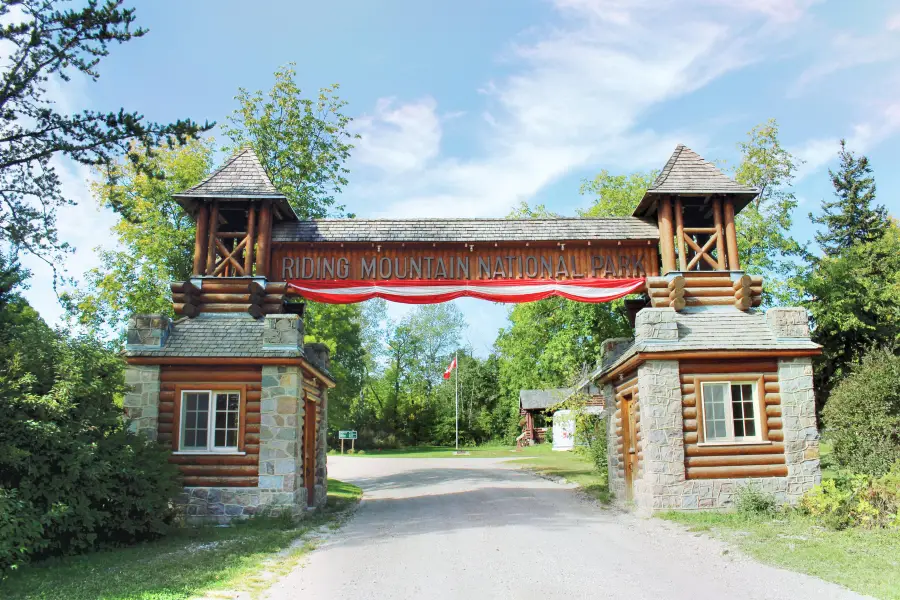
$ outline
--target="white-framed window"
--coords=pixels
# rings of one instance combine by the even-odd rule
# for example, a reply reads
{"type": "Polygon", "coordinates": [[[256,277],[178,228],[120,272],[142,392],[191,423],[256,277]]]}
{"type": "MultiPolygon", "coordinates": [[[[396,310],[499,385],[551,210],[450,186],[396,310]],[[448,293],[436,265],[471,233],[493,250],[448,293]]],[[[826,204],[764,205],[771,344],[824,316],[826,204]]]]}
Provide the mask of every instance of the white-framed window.
{"type": "Polygon", "coordinates": [[[194,452],[237,452],[238,446],[240,403],[240,392],[235,390],[183,390],[181,394],[181,405],[179,446],[181,451],[194,452]]]}
{"type": "Polygon", "coordinates": [[[757,395],[757,383],[750,381],[717,381],[701,383],[704,442],[753,441],[761,440],[759,405],[757,395]]]}

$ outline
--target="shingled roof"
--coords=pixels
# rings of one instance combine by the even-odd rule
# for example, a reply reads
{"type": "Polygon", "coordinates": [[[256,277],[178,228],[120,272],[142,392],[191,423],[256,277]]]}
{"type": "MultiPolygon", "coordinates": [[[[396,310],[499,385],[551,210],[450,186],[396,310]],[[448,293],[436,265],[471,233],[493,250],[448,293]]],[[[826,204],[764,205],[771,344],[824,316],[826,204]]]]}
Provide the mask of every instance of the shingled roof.
{"type": "Polygon", "coordinates": [[[747,313],[735,310],[705,310],[696,312],[675,312],[674,316],[678,335],[677,340],[635,340],[617,349],[610,360],[604,360],[604,365],[591,375],[591,379],[610,371],[638,353],[658,352],[723,350],[728,351],[781,350],[816,350],[822,347],[807,338],[779,338],[770,326],[765,313],[747,313]]]}
{"type": "Polygon", "coordinates": [[[236,313],[202,313],[193,319],[182,319],[174,323],[165,345],[160,348],[144,347],[126,348],[126,356],[133,357],[221,357],[284,358],[303,357],[302,349],[263,349],[263,332],[265,324],[263,319],[254,319],[250,314],[236,313]]]}
{"type": "Polygon", "coordinates": [[[189,213],[193,214],[198,204],[204,200],[218,200],[233,201],[267,199],[273,200],[276,208],[276,218],[280,219],[293,220],[297,218],[284,195],[279,192],[271,181],[258,157],[251,147],[247,146],[239,150],[205,180],[185,191],[173,194],[173,198],[181,204],[189,213]]]}
{"type": "Polygon", "coordinates": [[[520,390],[520,407],[525,410],[540,410],[548,408],[563,401],[573,393],[573,388],[555,388],[557,389],[535,390],[520,390]]]}
{"type": "Polygon", "coordinates": [[[638,207],[633,214],[637,216],[649,216],[650,211],[658,195],[729,195],[735,197],[735,210],[739,211],[759,193],[757,189],[736,182],[711,163],[686,146],[678,145],[657,178],[648,189],[638,207]]]}
{"type": "Polygon", "coordinates": [[[303,221],[277,224],[273,230],[273,241],[278,242],[458,242],[544,241],[595,240],[659,240],[657,224],[634,217],[583,219],[577,218],[539,219],[430,219],[374,220],[355,219],[303,221]]]}

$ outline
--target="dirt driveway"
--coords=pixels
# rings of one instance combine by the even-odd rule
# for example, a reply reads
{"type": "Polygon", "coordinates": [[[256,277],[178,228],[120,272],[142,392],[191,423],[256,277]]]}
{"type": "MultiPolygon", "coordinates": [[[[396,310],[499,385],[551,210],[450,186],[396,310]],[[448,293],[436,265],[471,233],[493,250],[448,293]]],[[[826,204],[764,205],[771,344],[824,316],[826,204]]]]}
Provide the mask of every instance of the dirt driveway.
{"type": "Polygon", "coordinates": [[[570,487],[544,480],[499,459],[422,459],[329,457],[329,475],[362,487],[366,495],[357,513],[345,527],[328,538],[300,567],[274,585],[268,597],[274,599],[516,599],[565,600],[605,598],[668,600],[777,599],[839,599],[863,597],[821,580],[759,564],[705,536],[693,534],[658,519],[640,519],[628,514],[601,508],[579,498],[570,487]]]}

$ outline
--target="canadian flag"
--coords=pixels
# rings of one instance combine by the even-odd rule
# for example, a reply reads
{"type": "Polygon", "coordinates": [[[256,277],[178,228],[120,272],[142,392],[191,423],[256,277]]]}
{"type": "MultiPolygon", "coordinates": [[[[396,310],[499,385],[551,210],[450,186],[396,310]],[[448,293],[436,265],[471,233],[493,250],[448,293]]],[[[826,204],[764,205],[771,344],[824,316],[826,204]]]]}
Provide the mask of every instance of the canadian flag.
{"type": "Polygon", "coordinates": [[[444,380],[445,379],[449,379],[451,376],[452,371],[456,368],[457,364],[455,356],[445,371],[443,375],[444,380]]]}

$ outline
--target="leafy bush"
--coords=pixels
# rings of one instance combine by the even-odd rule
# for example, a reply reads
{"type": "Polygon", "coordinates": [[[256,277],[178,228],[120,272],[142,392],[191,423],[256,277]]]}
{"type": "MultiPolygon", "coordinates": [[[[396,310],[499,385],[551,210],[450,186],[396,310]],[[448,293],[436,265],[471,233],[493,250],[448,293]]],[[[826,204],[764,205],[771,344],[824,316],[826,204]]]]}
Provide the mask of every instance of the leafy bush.
{"type": "Polygon", "coordinates": [[[735,508],[738,513],[747,516],[773,516],[777,511],[777,501],[773,495],[765,492],[755,485],[750,483],[738,489],[735,498],[735,508]]]}
{"type": "Polygon", "coordinates": [[[842,474],[834,479],[825,481],[805,494],[801,502],[801,510],[814,517],[826,526],[836,529],[844,529],[850,527],[877,528],[884,527],[900,527],[900,461],[898,461],[889,472],[878,478],[863,474],[842,474]]]}
{"type": "Polygon", "coordinates": [[[90,340],[72,339],[47,327],[26,302],[14,296],[10,302],[0,302],[0,572],[50,554],[67,554],[128,543],[163,533],[171,520],[170,501],[178,491],[177,468],[167,463],[165,451],[157,444],[127,431],[116,401],[124,391],[123,363],[115,354],[90,340]]]}
{"type": "Polygon", "coordinates": [[[575,451],[587,455],[600,475],[605,478],[608,470],[607,455],[607,424],[606,417],[587,410],[587,404],[588,396],[582,393],[575,393],[564,401],[550,408],[551,411],[564,410],[570,410],[574,413],[575,425],[575,451]]]}
{"type": "Polygon", "coordinates": [[[854,371],[834,388],[823,410],[823,418],[829,440],[834,445],[834,456],[840,465],[853,472],[880,476],[887,472],[896,461],[900,460],[900,368],[900,357],[885,349],[877,349],[868,353],[854,371]]]}

